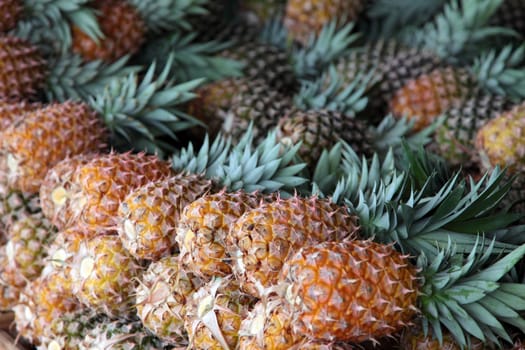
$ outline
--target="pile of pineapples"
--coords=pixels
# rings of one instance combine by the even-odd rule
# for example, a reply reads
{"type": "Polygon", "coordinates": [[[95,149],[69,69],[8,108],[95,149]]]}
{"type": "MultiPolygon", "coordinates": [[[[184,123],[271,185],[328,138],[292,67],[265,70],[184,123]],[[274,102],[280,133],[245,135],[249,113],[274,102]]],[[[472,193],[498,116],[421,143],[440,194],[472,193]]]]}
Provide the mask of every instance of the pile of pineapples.
{"type": "Polygon", "coordinates": [[[106,349],[328,350],[345,349],[524,349],[525,326],[525,2],[518,0],[39,0],[0,0],[0,310],[14,319],[0,334],[13,336],[12,347],[43,350],[106,349]]]}

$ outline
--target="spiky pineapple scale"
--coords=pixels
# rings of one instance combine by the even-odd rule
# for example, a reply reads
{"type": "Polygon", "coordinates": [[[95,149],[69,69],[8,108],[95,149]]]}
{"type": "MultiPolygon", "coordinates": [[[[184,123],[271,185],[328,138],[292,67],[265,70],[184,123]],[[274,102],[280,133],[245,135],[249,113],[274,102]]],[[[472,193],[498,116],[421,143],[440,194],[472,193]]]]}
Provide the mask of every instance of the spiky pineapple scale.
{"type": "Polygon", "coordinates": [[[355,240],[344,242],[328,242],[302,248],[285,263],[280,278],[287,288],[286,297],[294,308],[294,316],[293,331],[298,334],[304,334],[313,339],[336,340],[358,342],[391,335],[405,327],[417,313],[418,284],[417,269],[409,262],[408,257],[399,253],[391,246],[383,245],[370,241],[355,240]]]}
{"type": "Polygon", "coordinates": [[[233,269],[236,276],[240,279],[243,290],[257,297],[262,297],[264,289],[275,284],[285,260],[297,249],[310,243],[317,243],[329,240],[339,240],[355,238],[359,229],[356,218],[348,214],[345,207],[336,205],[326,199],[293,197],[288,199],[279,199],[271,203],[264,204],[246,212],[236,221],[229,234],[228,239],[230,254],[234,260],[233,269]]]}
{"type": "Polygon", "coordinates": [[[163,180],[150,183],[129,193],[120,205],[118,213],[119,223],[117,231],[124,245],[129,252],[138,259],[156,260],[171,253],[176,245],[175,237],[176,228],[183,208],[211,189],[212,182],[199,175],[179,174],[163,180]]]}

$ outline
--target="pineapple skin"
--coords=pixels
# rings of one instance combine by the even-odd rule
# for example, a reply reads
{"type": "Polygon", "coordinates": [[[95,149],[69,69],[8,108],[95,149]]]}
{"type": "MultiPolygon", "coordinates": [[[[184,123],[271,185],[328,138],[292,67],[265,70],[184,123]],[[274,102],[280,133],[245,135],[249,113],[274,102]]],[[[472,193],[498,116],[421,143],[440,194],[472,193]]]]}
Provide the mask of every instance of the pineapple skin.
{"type": "Polygon", "coordinates": [[[308,198],[293,197],[286,199],[280,199],[245,212],[236,222],[232,228],[228,237],[229,254],[233,259],[233,270],[235,275],[241,282],[241,288],[251,295],[261,298],[264,294],[264,290],[277,283],[280,271],[286,259],[298,249],[305,245],[319,243],[328,240],[338,241],[355,238],[359,230],[356,218],[348,214],[345,207],[336,205],[328,200],[314,197],[308,198]]]}
{"type": "Polygon", "coordinates": [[[203,285],[192,295],[187,304],[185,320],[185,328],[188,333],[190,342],[187,348],[196,350],[215,349],[235,349],[237,345],[239,337],[239,331],[242,320],[246,315],[255,302],[254,298],[242,292],[237,281],[230,276],[226,278],[217,278],[203,285]]]}
{"type": "Polygon", "coordinates": [[[3,133],[2,148],[6,155],[5,159],[7,163],[9,184],[14,188],[28,193],[38,193],[43,180],[50,169],[60,161],[68,157],[87,152],[95,152],[104,148],[107,141],[106,130],[97,114],[85,103],[68,101],[64,103],[54,103],[42,108],[26,114],[23,119],[19,119],[16,123],[12,123],[3,133]]]}
{"type": "Polygon", "coordinates": [[[178,256],[167,256],[149,265],[147,269],[140,277],[140,282],[135,289],[137,314],[145,327],[159,338],[177,346],[186,346],[189,341],[187,333],[184,327],[184,319],[186,312],[186,304],[193,293],[203,285],[202,281],[192,273],[187,271],[180,265],[178,256]]]}
{"type": "Polygon", "coordinates": [[[355,240],[342,242],[326,242],[316,245],[303,247],[286,262],[279,279],[286,291],[286,299],[294,308],[293,332],[305,335],[311,339],[333,341],[360,342],[392,335],[411,323],[419,311],[416,305],[419,293],[417,269],[409,262],[408,257],[398,252],[390,245],[384,245],[370,241],[355,240]]]}
{"type": "Polygon", "coordinates": [[[78,168],[75,172],[72,180],[77,191],[71,194],[70,204],[72,217],[65,218],[66,222],[82,225],[90,231],[96,231],[103,228],[115,228],[118,222],[118,210],[120,202],[133,190],[148,183],[169,177],[175,174],[171,167],[170,163],[162,160],[156,156],[142,153],[135,154],[129,153],[112,153],[106,154],[100,154],[78,168]]]}
{"type": "Polygon", "coordinates": [[[81,302],[85,305],[110,316],[119,317],[129,316],[135,313],[133,292],[139,275],[143,267],[126,251],[117,235],[101,235],[82,242],[78,252],[74,258],[70,275],[73,285],[73,291],[78,297],[81,302]]]}
{"type": "Polygon", "coordinates": [[[364,8],[366,0],[288,0],[285,13],[284,22],[290,33],[293,38],[302,44],[306,44],[312,32],[317,33],[327,24],[332,20],[343,20],[347,22],[353,21],[357,19],[359,14],[364,8]]]}
{"type": "Polygon", "coordinates": [[[221,190],[221,192],[204,196],[187,205],[183,211],[178,225],[176,238],[180,252],[179,256],[184,268],[194,273],[202,279],[208,281],[217,276],[226,276],[232,273],[232,269],[226,243],[230,228],[241,215],[248,210],[255,208],[270,197],[255,193],[248,193],[241,191],[230,193],[221,190]]]}
{"type": "Polygon", "coordinates": [[[94,1],[93,7],[101,13],[97,18],[105,38],[100,39],[100,43],[96,42],[79,28],[75,26],[72,27],[72,50],[80,55],[87,61],[97,60],[114,61],[128,54],[132,55],[138,51],[145,40],[146,30],[146,26],[138,11],[130,4],[125,1],[117,0],[94,1]]]}
{"type": "Polygon", "coordinates": [[[433,123],[438,116],[449,109],[454,104],[464,100],[475,93],[477,89],[475,80],[467,71],[450,67],[436,69],[427,74],[423,74],[416,78],[409,81],[395,93],[389,104],[390,111],[395,116],[399,118],[406,116],[409,120],[414,121],[414,130],[421,130],[433,123]]]}
{"type": "Polygon", "coordinates": [[[97,156],[97,152],[78,155],[64,159],[59,162],[48,171],[40,187],[39,194],[41,208],[44,214],[59,230],[63,230],[74,225],[71,221],[73,217],[73,210],[71,206],[72,194],[80,191],[78,184],[74,182],[74,177],[78,168],[84,165],[97,156]]]}
{"type": "Polygon", "coordinates": [[[298,153],[302,160],[311,165],[316,163],[324,149],[330,149],[338,140],[343,140],[351,145],[357,154],[370,155],[373,149],[372,145],[373,141],[368,130],[369,125],[364,121],[348,116],[339,113],[326,110],[318,111],[295,111],[280,119],[277,128],[277,140],[285,145],[293,145],[301,142],[301,146],[298,153]]]}
{"type": "Polygon", "coordinates": [[[8,35],[0,37],[0,62],[4,62],[0,65],[0,99],[9,100],[13,99],[17,100],[34,98],[39,91],[44,86],[47,73],[46,63],[36,47],[21,39],[8,35]]]}
{"type": "Polygon", "coordinates": [[[130,192],[120,204],[118,212],[119,223],[117,231],[126,249],[137,259],[157,260],[164,256],[169,255],[176,246],[176,228],[180,218],[181,212],[185,206],[204,194],[212,188],[212,182],[199,175],[183,174],[178,174],[163,180],[149,183],[130,192]]]}
{"type": "Polygon", "coordinates": [[[479,158],[475,146],[475,139],[477,131],[486,123],[504,112],[512,108],[513,104],[504,97],[494,95],[478,94],[466,100],[458,103],[454,103],[447,112],[443,124],[438,127],[434,135],[434,140],[437,147],[436,151],[452,165],[457,166],[471,163],[473,165],[479,162],[479,158]]]}
{"type": "Polygon", "coordinates": [[[475,141],[476,148],[479,153],[480,161],[482,167],[489,169],[497,165],[502,168],[506,167],[510,173],[514,174],[522,172],[525,168],[525,145],[523,142],[523,136],[525,133],[525,103],[523,103],[489,121],[478,130],[475,141]]]}
{"type": "Polygon", "coordinates": [[[15,27],[22,14],[23,10],[23,2],[20,0],[0,0],[0,32],[4,33],[15,27]]]}

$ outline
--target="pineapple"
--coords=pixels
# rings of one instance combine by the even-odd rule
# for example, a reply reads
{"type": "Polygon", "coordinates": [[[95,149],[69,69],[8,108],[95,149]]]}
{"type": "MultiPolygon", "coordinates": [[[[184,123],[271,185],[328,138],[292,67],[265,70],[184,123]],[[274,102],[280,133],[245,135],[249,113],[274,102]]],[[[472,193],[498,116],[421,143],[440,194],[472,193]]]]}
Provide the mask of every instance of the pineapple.
{"type": "Polygon", "coordinates": [[[487,121],[496,117],[506,111],[512,108],[513,104],[506,97],[482,93],[473,96],[466,100],[452,105],[446,113],[446,118],[443,123],[437,129],[434,136],[434,140],[437,147],[437,152],[453,166],[458,166],[470,163],[477,163],[478,159],[474,141],[476,133],[487,121]]]}
{"type": "Polygon", "coordinates": [[[64,159],[59,162],[48,171],[40,187],[39,194],[41,207],[44,214],[60,231],[74,224],[68,221],[73,217],[71,205],[71,198],[72,194],[78,192],[79,188],[75,188],[74,176],[76,169],[86,164],[98,154],[90,153],[88,154],[81,154],[64,159]]]}
{"type": "Polygon", "coordinates": [[[299,0],[288,0],[284,20],[285,24],[293,38],[306,45],[313,31],[315,33],[320,31],[324,25],[333,20],[338,20],[342,23],[357,20],[360,13],[364,8],[366,0],[309,0],[305,1],[299,0]]]}
{"type": "Polygon", "coordinates": [[[27,113],[34,111],[42,107],[41,103],[24,101],[8,100],[0,99],[0,126],[2,131],[6,129],[15,121],[27,113]]]}
{"type": "Polygon", "coordinates": [[[318,243],[328,240],[336,240],[351,239],[355,238],[359,230],[356,218],[348,214],[346,207],[336,205],[326,199],[293,197],[288,199],[278,199],[270,203],[264,204],[243,214],[232,227],[228,239],[228,245],[230,249],[230,255],[233,259],[233,271],[240,281],[242,289],[253,296],[261,298],[264,293],[264,289],[275,285],[280,271],[286,258],[300,247],[312,243],[318,243]]]}
{"type": "Polygon", "coordinates": [[[246,78],[239,78],[235,79],[228,79],[207,84],[197,90],[198,98],[190,102],[187,108],[188,112],[206,124],[209,134],[214,135],[220,131],[225,135],[232,135],[237,141],[247,129],[249,122],[253,120],[256,133],[260,138],[269,129],[276,125],[279,118],[292,108],[293,104],[292,100],[271,88],[261,79],[253,80],[246,78]]]}
{"type": "Polygon", "coordinates": [[[186,206],[183,211],[177,227],[177,234],[176,238],[180,251],[180,259],[185,269],[191,271],[201,278],[208,281],[215,276],[220,276],[224,277],[232,273],[230,257],[228,256],[226,244],[229,229],[242,214],[248,210],[255,208],[264,201],[268,201],[271,197],[255,193],[247,193],[243,191],[238,191],[230,193],[223,191],[219,193],[209,194],[201,197],[186,206]]]}
{"type": "Polygon", "coordinates": [[[191,295],[202,285],[201,280],[191,273],[184,270],[181,266],[179,262],[178,256],[166,256],[158,261],[150,264],[147,269],[140,277],[139,283],[135,290],[137,314],[146,328],[161,339],[177,346],[183,346],[188,344],[188,337],[184,327],[184,319],[186,311],[186,304],[191,295]]]}
{"type": "Polygon", "coordinates": [[[0,66],[0,99],[25,99],[34,98],[45,83],[47,71],[46,63],[36,47],[19,38],[11,36],[0,36],[0,62],[3,62],[0,66]]]}
{"type": "Polygon", "coordinates": [[[5,245],[1,245],[0,248],[0,307],[0,311],[3,312],[11,310],[18,302],[19,296],[22,289],[11,284],[6,281],[1,277],[8,264],[5,245]]]}
{"type": "MultiPolygon", "coordinates": [[[[174,174],[169,163],[161,160],[157,157],[152,155],[124,153],[111,153],[98,155],[76,169],[72,180],[73,184],[71,187],[78,190],[71,194],[69,205],[73,217],[65,217],[64,222],[69,223],[87,225],[88,231],[96,231],[99,227],[113,228],[118,222],[117,214],[120,203],[132,190],[151,182],[162,179],[174,174]]],[[[61,215],[70,214],[66,209],[61,215]]],[[[57,200],[61,201],[60,195],[57,200]]]]}
{"type": "Polygon", "coordinates": [[[73,291],[82,303],[94,310],[102,312],[112,316],[126,316],[135,313],[133,295],[137,279],[143,267],[126,251],[117,235],[100,235],[85,241],[80,245],[78,253],[74,256],[70,273],[73,285],[73,291]]]}
{"type": "Polygon", "coordinates": [[[522,116],[525,112],[525,102],[521,104],[489,121],[478,130],[476,135],[475,142],[476,148],[479,153],[480,161],[482,166],[489,169],[497,165],[501,167],[506,167],[511,173],[521,173],[524,169],[525,149],[523,144],[521,135],[525,132],[525,121],[522,116]]]}
{"type": "MultiPolygon", "coordinates": [[[[410,80],[429,73],[443,64],[441,59],[428,50],[406,47],[393,39],[370,42],[351,50],[348,54],[343,56],[334,62],[336,77],[342,81],[342,88],[353,82],[358,74],[372,72],[372,76],[368,84],[366,95],[369,99],[365,112],[360,113],[374,123],[387,113],[389,102],[395,93],[410,80]]],[[[327,86],[334,80],[331,75],[327,74],[323,86],[327,86]]]]}
{"type": "Polygon", "coordinates": [[[294,309],[293,333],[304,334],[312,339],[334,341],[332,340],[359,342],[392,334],[409,324],[418,312],[416,305],[419,290],[417,270],[409,261],[408,257],[397,252],[391,246],[383,245],[369,241],[357,241],[345,242],[328,242],[302,248],[285,262],[280,279],[286,286],[286,298],[294,309]]]}
{"type": "Polygon", "coordinates": [[[166,255],[170,254],[176,245],[175,237],[177,225],[183,208],[211,189],[212,182],[199,175],[178,174],[163,180],[151,182],[130,192],[119,205],[118,214],[119,221],[117,230],[125,248],[137,259],[157,260],[166,255]]]}
{"type": "Polygon", "coordinates": [[[260,80],[267,84],[268,87],[288,95],[296,89],[297,83],[293,67],[291,63],[291,58],[287,52],[274,45],[254,42],[248,42],[239,44],[220,52],[219,56],[240,61],[243,65],[243,76],[249,80],[260,80]]]}
{"type": "Polygon", "coordinates": [[[53,229],[51,223],[44,217],[42,213],[37,213],[20,219],[13,223],[8,232],[8,241],[6,245],[7,265],[1,277],[10,284],[17,287],[23,287],[29,281],[36,279],[40,274],[45,265],[45,259],[47,255],[47,248],[54,238],[56,234],[53,229]]]}
{"type": "Polygon", "coordinates": [[[301,147],[298,153],[302,160],[309,164],[314,164],[319,158],[323,150],[332,147],[337,141],[342,140],[348,142],[358,154],[368,154],[372,153],[372,135],[369,130],[367,123],[361,120],[335,112],[324,110],[318,111],[295,111],[281,118],[277,126],[277,137],[280,142],[284,144],[298,144],[301,140],[301,147]]]}
{"type": "Polygon", "coordinates": [[[522,1],[518,0],[504,0],[501,5],[490,19],[492,25],[510,28],[516,31],[518,34],[523,35],[525,34],[525,7],[522,1]]]}
{"type": "Polygon", "coordinates": [[[254,303],[254,299],[240,291],[238,282],[230,277],[224,278],[218,278],[211,281],[199,288],[191,297],[187,302],[185,320],[185,327],[189,337],[189,348],[197,350],[200,349],[232,349],[236,348],[239,337],[239,330],[242,320],[247,314],[250,308],[254,303]]]}
{"type": "MultiPolygon", "coordinates": [[[[461,350],[461,348],[450,333],[445,333],[441,342],[432,335],[432,332],[427,332],[430,334],[424,334],[422,330],[416,327],[417,328],[408,328],[403,332],[400,340],[401,350],[437,350],[441,349],[446,350],[461,350]]],[[[470,342],[468,349],[477,350],[489,349],[494,348],[488,343],[486,347],[480,340],[474,340],[470,342]]]]}
{"type": "Polygon", "coordinates": [[[62,159],[82,153],[98,151],[105,147],[106,137],[106,130],[93,110],[85,104],[80,102],[53,103],[43,108],[27,113],[24,117],[11,124],[2,134],[2,150],[6,153],[5,162],[7,163],[9,184],[13,187],[22,191],[32,193],[38,193],[41,184],[48,171],[62,159]]]}
{"type": "Polygon", "coordinates": [[[390,111],[397,117],[406,117],[410,120],[414,120],[414,130],[420,130],[432,124],[439,115],[445,112],[455,103],[460,103],[475,93],[478,88],[473,76],[465,70],[449,67],[436,69],[427,74],[424,74],[408,82],[398,90],[390,101],[390,111]]]}
{"type": "Polygon", "coordinates": [[[23,4],[22,0],[2,0],[0,3],[0,32],[6,32],[16,26],[19,19],[22,14],[23,8],[23,4]]]}
{"type": "Polygon", "coordinates": [[[273,17],[279,15],[283,13],[285,8],[286,2],[285,0],[268,0],[263,2],[258,0],[242,0],[240,4],[243,15],[247,16],[249,21],[258,24],[262,24],[264,23],[273,17]]]}
{"type": "Polygon", "coordinates": [[[126,1],[120,0],[95,0],[92,6],[99,12],[98,21],[104,37],[97,42],[89,35],[76,26],[72,27],[72,50],[80,55],[87,60],[98,60],[113,61],[125,55],[137,53],[145,39],[146,30],[146,26],[139,12],[133,5],[126,1]]]}

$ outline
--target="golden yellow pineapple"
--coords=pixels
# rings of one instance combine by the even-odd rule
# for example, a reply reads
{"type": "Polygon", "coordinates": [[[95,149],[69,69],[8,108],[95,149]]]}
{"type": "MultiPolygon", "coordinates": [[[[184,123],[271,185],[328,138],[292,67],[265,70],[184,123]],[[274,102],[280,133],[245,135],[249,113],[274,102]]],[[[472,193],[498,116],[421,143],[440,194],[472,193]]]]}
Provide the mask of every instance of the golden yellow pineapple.
{"type": "Polygon", "coordinates": [[[135,290],[137,314],[145,327],[158,337],[172,344],[179,346],[184,346],[188,344],[188,339],[187,334],[184,328],[184,318],[186,311],[186,304],[188,299],[203,283],[193,274],[185,271],[180,265],[178,256],[167,256],[156,262],[151,263],[146,270],[140,277],[140,282],[135,290]]]}
{"type": "Polygon", "coordinates": [[[293,197],[288,199],[279,199],[273,202],[262,205],[243,214],[232,227],[228,239],[230,254],[234,261],[233,270],[241,282],[243,290],[257,297],[262,297],[264,289],[275,284],[284,262],[288,256],[304,245],[318,243],[330,240],[338,241],[355,238],[359,229],[356,217],[349,215],[346,207],[337,205],[326,199],[293,197]]]}
{"type": "Polygon", "coordinates": [[[290,257],[283,267],[280,278],[281,288],[285,289],[286,298],[293,308],[293,332],[316,340],[360,342],[392,335],[410,323],[418,311],[416,304],[419,294],[419,284],[416,267],[412,266],[407,256],[398,252],[390,245],[384,245],[370,241],[355,240],[342,242],[327,242],[302,248],[290,257]]]}
{"type": "Polygon", "coordinates": [[[38,193],[41,184],[48,171],[62,159],[79,154],[98,151],[105,147],[106,141],[106,130],[95,112],[83,102],[66,102],[64,103],[54,103],[42,108],[25,114],[24,118],[18,120],[10,125],[2,134],[2,149],[5,153],[8,170],[8,181],[14,188],[31,193],[38,193]]]}
{"type": "Polygon", "coordinates": [[[323,26],[334,20],[339,20],[340,24],[356,20],[364,7],[366,0],[288,0],[284,20],[285,24],[293,38],[301,43],[305,44],[313,33],[317,33],[321,30],[323,26]]]}
{"type": "Polygon", "coordinates": [[[0,32],[6,32],[11,29],[15,27],[17,22],[22,14],[23,8],[23,0],[0,0],[0,32]]]}
{"type": "Polygon", "coordinates": [[[525,169],[525,145],[523,136],[525,135],[525,102],[489,121],[478,130],[475,141],[476,147],[480,157],[481,162],[484,167],[489,169],[495,166],[506,167],[512,173],[522,173],[525,169]]]}
{"type": "Polygon", "coordinates": [[[65,222],[85,225],[91,231],[95,231],[102,227],[115,228],[118,223],[118,206],[128,193],[137,188],[151,182],[166,178],[175,174],[171,167],[170,163],[162,160],[156,156],[141,153],[137,154],[127,153],[111,153],[109,154],[101,154],[91,159],[76,170],[73,177],[74,187],[78,191],[71,194],[70,199],[71,217],[67,217],[68,211],[63,213],[65,222]]]}
{"type": "Polygon", "coordinates": [[[16,99],[33,98],[44,85],[47,73],[46,63],[36,47],[19,38],[11,36],[0,36],[0,99],[16,99]]]}
{"type": "Polygon", "coordinates": [[[250,308],[254,303],[255,299],[240,291],[238,282],[230,276],[226,278],[218,278],[211,281],[201,287],[192,295],[187,304],[185,319],[185,327],[189,336],[189,348],[197,350],[202,349],[235,349],[237,345],[239,337],[239,331],[242,320],[247,314],[250,308]]]}
{"type": "Polygon", "coordinates": [[[82,154],[67,158],[59,162],[48,171],[40,187],[39,195],[42,211],[47,218],[60,230],[73,225],[74,223],[67,221],[72,219],[73,215],[71,205],[71,196],[79,191],[78,185],[73,181],[75,172],[80,166],[84,165],[96,156],[96,153],[89,153],[87,154],[82,154]]]}
{"type": "Polygon", "coordinates": [[[3,271],[2,278],[13,286],[22,287],[29,281],[36,279],[40,274],[45,265],[45,259],[47,256],[47,249],[49,245],[53,240],[56,234],[53,229],[51,223],[40,213],[36,213],[29,216],[21,218],[13,223],[8,232],[8,241],[6,245],[7,265],[3,271]]]}
{"type": "Polygon", "coordinates": [[[216,276],[225,276],[232,273],[231,260],[227,252],[226,241],[230,228],[243,213],[258,206],[261,202],[270,198],[256,193],[248,193],[241,191],[231,193],[223,192],[203,196],[185,207],[181,216],[177,229],[177,235],[176,239],[180,250],[180,258],[185,269],[193,272],[203,279],[208,280],[216,276]]]}
{"type": "Polygon", "coordinates": [[[420,130],[434,122],[437,117],[453,105],[459,103],[464,100],[476,90],[476,84],[473,77],[466,71],[460,69],[448,67],[444,68],[438,68],[428,73],[411,80],[398,90],[390,101],[390,110],[397,118],[405,117],[414,122],[414,130],[420,130]]]}
{"type": "Polygon", "coordinates": [[[118,233],[126,249],[137,259],[157,260],[164,256],[169,255],[176,246],[176,229],[183,208],[211,189],[212,182],[199,175],[181,173],[158,181],[151,182],[130,192],[120,204],[118,212],[118,233]]]}
{"type": "Polygon", "coordinates": [[[142,268],[138,263],[127,251],[117,235],[102,235],[90,239],[82,243],[72,263],[71,275],[74,292],[82,303],[89,307],[112,316],[125,316],[134,313],[134,299],[133,295],[139,274],[142,268]]]}
{"type": "Polygon", "coordinates": [[[145,39],[146,26],[137,9],[132,5],[126,1],[118,0],[95,0],[93,6],[99,13],[97,18],[104,36],[99,43],[95,41],[78,27],[73,26],[72,30],[73,40],[73,51],[81,55],[87,60],[94,60],[98,59],[108,61],[113,61],[123,56],[128,54],[132,55],[138,51],[145,39]]]}

